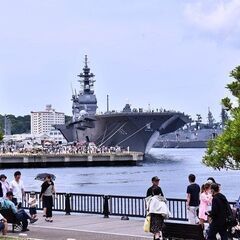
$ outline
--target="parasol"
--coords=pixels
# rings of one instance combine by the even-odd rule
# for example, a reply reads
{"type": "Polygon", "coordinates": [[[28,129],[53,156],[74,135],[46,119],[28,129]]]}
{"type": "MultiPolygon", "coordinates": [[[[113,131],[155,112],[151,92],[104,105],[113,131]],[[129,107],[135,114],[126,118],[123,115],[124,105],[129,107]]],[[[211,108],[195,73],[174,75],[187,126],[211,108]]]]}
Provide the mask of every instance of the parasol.
{"type": "Polygon", "coordinates": [[[46,173],[39,173],[41,174],[37,174],[37,177],[36,175],[35,180],[39,180],[44,181],[47,176],[51,176],[51,179],[54,180],[56,179],[56,176],[54,174],[46,173]]]}

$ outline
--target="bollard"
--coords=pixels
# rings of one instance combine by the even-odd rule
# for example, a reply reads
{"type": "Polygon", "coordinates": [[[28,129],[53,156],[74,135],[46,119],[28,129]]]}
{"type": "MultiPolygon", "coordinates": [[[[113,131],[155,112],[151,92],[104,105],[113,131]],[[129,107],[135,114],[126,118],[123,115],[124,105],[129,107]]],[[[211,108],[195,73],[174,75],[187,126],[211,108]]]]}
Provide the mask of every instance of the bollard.
{"type": "Polygon", "coordinates": [[[125,215],[121,217],[121,220],[129,220],[129,217],[126,215],[125,215]]]}
{"type": "Polygon", "coordinates": [[[109,209],[109,202],[107,201],[111,198],[108,196],[104,196],[103,199],[104,199],[103,206],[103,210],[104,218],[109,218],[109,212],[110,214],[109,209]]]}
{"type": "Polygon", "coordinates": [[[71,196],[68,192],[65,196],[65,215],[70,215],[71,210],[70,203],[70,198],[71,196]]]}

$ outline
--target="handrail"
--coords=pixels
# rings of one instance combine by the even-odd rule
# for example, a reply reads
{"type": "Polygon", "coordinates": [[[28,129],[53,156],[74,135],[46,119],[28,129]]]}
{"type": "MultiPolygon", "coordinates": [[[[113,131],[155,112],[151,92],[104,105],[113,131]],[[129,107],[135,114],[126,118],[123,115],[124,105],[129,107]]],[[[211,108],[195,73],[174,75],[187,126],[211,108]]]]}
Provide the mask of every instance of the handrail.
{"type": "MultiPolygon", "coordinates": [[[[105,217],[109,217],[111,215],[118,216],[139,217],[144,218],[146,214],[145,203],[145,197],[135,196],[108,195],[97,194],[77,193],[68,193],[58,192],[54,201],[54,205],[53,210],[58,211],[65,212],[68,216],[71,212],[78,213],[101,214],[105,217]]],[[[187,221],[187,212],[186,199],[167,198],[167,202],[171,215],[170,219],[173,220],[183,221],[187,221]]],[[[39,203],[36,209],[42,209],[42,203],[39,199],[40,192],[36,192],[36,197],[39,203]]],[[[26,194],[26,199],[30,198],[29,197],[30,193],[29,190],[26,194]]],[[[27,209],[27,201],[23,203],[23,207],[27,209]]],[[[234,206],[235,202],[229,202],[231,206],[234,206]]]]}

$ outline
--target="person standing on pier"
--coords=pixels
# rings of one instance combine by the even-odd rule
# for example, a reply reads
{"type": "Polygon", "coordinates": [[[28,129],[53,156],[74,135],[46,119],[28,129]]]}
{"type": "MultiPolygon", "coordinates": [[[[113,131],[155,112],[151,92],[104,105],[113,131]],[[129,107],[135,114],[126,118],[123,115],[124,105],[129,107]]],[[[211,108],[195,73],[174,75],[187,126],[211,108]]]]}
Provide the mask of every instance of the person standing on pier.
{"type": "Polygon", "coordinates": [[[199,202],[200,192],[200,187],[199,185],[195,183],[196,178],[194,174],[190,174],[188,177],[190,184],[187,188],[187,206],[188,222],[191,224],[196,224],[198,220],[197,215],[197,211],[200,201],[199,202]]]}
{"type": "Polygon", "coordinates": [[[0,177],[0,181],[2,189],[3,197],[6,197],[6,194],[9,190],[10,192],[10,186],[6,179],[7,179],[7,176],[3,174],[1,174],[0,177]]]}
{"type": "Polygon", "coordinates": [[[10,191],[13,192],[14,197],[13,198],[12,200],[16,206],[20,209],[22,207],[22,203],[25,198],[25,194],[23,181],[21,179],[21,173],[20,171],[16,171],[14,174],[14,179],[10,184],[10,191]]]}
{"type": "Polygon", "coordinates": [[[207,240],[216,240],[216,235],[218,232],[221,237],[221,240],[226,240],[228,239],[227,232],[227,219],[229,208],[231,212],[231,209],[228,202],[228,201],[224,195],[220,193],[220,189],[219,184],[215,183],[214,182],[211,186],[212,196],[213,194],[212,204],[212,208],[210,212],[210,216],[212,220],[209,226],[209,228],[207,240]]]}
{"type": "Polygon", "coordinates": [[[46,216],[45,221],[49,222],[53,222],[52,216],[53,198],[55,195],[56,194],[54,184],[50,175],[48,175],[45,179],[45,180],[41,187],[40,199],[43,201],[43,204],[46,209],[46,216]]]}
{"type": "Polygon", "coordinates": [[[204,224],[208,219],[208,218],[206,214],[209,210],[210,207],[211,209],[212,199],[211,188],[211,184],[207,182],[202,187],[200,197],[199,213],[199,217],[198,215],[200,222],[199,222],[204,228],[204,224]]]}
{"type": "Polygon", "coordinates": [[[159,187],[160,180],[157,176],[153,176],[155,177],[152,177],[152,186],[147,190],[146,197],[154,196],[153,195],[153,188],[158,188],[160,193],[158,193],[162,196],[164,196],[164,195],[162,191],[161,187],[159,187]]]}
{"type": "Polygon", "coordinates": [[[150,214],[150,231],[154,236],[154,240],[160,240],[160,238],[164,221],[164,219],[168,218],[170,214],[167,204],[167,202],[166,200],[161,194],[160,188],[158,186],[154,186],[153,188],[152,186],[152,195],[154,196],[148,197],[146,199],[146,205],[147,213],[150,214]]]}

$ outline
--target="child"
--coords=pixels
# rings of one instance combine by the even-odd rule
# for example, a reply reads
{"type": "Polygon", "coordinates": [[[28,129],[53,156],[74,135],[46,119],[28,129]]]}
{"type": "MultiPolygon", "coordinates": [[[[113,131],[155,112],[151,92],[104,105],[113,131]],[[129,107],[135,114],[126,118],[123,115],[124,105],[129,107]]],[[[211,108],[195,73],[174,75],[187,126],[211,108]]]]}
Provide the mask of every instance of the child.
{"type": "Polygon", "coordinates": [[[28,201],[30,208],[29,206],[29,211],[32,218],[35,219],[37,216],[37,209],[36,211],[37,201],[35,192],[31,192],[30,194],[29,201],[29,203],[28,201]]]}
{"type": "Polygon", "coordinates": [[[199,222],[203,227],[204,225],[204,221],[205,223],[208,219],[208,217],[205,213],[209,211],[209,207],[211,207],[212,199],[212,195],[210,191],[211,185],[210,183],[207,183],[203,185],[201,190],[200,199],[199,212],[199,216],[200,222],[199,222]]]}

